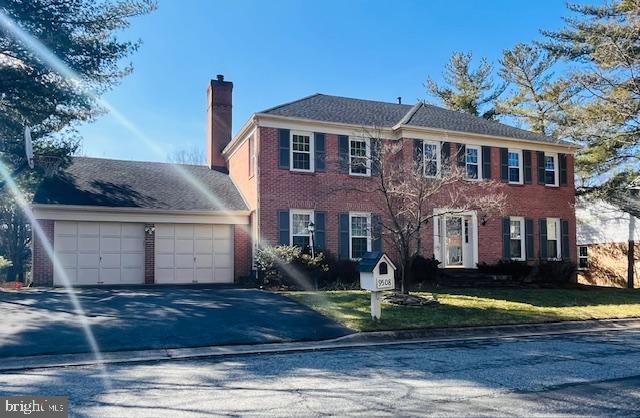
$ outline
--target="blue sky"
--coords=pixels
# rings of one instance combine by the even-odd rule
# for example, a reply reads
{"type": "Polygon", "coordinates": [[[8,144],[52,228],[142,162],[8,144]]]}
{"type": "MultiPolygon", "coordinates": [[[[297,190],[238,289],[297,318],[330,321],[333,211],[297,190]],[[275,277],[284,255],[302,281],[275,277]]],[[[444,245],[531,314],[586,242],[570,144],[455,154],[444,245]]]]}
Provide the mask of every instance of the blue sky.
{"type": "Polygon", "coordinates": [[[368,1],[360,0],[326,1],[260,1],[159,0],[159,9],[152,14],[134,19],[125,36],[142,39],[143,44],[131,58],[135,71],[104,97],[162,149],[161,153],[153,153],[107,113],[81,128],[83,155],[127,159],[163,161],[174,150],[205,146],[206,87],[208,80],[221,73],[234,84],[233,129],[235,133],[252,113],[317,92],[392,102],[401,95],[405,104],[428,98],[423,85],[427,75],[439,79],[444,65],[453,51],[472,51],[475,57],[496,61],[503,50],[517,43],[540,39],[539,28],[556,29],[562,26],[561,17],[567,15],[564,0],[524,1],[495,0],[489,1],[368,1]]]}

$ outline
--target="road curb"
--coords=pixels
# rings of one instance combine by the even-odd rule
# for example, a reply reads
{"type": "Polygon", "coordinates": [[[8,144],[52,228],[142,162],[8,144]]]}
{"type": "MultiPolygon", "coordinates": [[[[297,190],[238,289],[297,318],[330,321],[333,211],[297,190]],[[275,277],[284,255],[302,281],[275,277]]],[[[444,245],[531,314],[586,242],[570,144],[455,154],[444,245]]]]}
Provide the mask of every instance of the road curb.
{"type": "MultiPolygon", "coordinates": [[[[597,332],[604,332],[640,329],[640,318],[553,322],[546,323],[439,329],[427,329],[369,332],[357,333],[330,340],[246,345],[197,347],[189,348],[162,349],[110,352],[102,353],[101,363],[106,364],[135,363],[180,359],[189,359],[279,353],[298,352],[415,344],[438,344],[462,341],[477,341],[510,338],[521,338],[597,332]]],[[[100,363],[92,353],[70,354],[1,358],[0,372],[11,372],[36,369],[95,365],[100,363]]]]}

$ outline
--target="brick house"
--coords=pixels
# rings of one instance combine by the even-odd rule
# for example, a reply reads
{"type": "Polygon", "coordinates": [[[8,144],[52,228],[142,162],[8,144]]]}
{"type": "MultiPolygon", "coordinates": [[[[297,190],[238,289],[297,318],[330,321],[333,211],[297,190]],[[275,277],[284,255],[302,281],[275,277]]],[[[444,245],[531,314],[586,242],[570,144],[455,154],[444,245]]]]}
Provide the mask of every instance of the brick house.
{"type": "Polygon", "coordinates": [[[230,282],[250,272],[252,253],[260,245],[309,243],[308,223],[315,224],[314,244],[344,259],[356,259],[371,249],[390,250],[373,231],[380,213],[380,196],[360,193],[336,194],[332,184],[357,185],[372,181],[371,169],[356,162],[371,153],[371,141],[362,137],[362,127],[378,129],[385,141],[400,141],[408,159],[418,151],[436,174],[447,157],[456,155],[471,180],[495,179],[503,182],[510,206],[507,217],[479,220],[475,212],[443,216],[426,225],[424,255],[435,255],[445,268],[475,267],[478,262],[494,262],[503,258],[519,259],[560,258],[576,260],[573,161],[575,147],[528,131],[422,103],[411,105],[381,102],[317,94],[253,114],[232,139],[231,118],[233,84],[220,76],[209,83],[208,94],[207,167],[78,158],[62,173],[44,184],[34,198],[34,210],[47,236],[59,266],[49,262],[43,243],[34,236],[34,279],[37,285],[61,284],[64,275],[74,284],[230,282]],[[126,247],[136,251],[134,255],[125,253],[126,247]],[[109,260],[112,272],[102,266],[109,260]],[[341,161],[336,167],[328,162],[341,161]]]}

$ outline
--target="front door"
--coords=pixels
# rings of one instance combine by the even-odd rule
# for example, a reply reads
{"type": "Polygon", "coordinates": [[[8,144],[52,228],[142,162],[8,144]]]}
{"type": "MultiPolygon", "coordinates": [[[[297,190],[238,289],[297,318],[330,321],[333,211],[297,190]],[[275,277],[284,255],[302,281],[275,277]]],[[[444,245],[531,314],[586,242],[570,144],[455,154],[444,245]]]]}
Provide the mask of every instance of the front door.
{"type": "Polygon", "coordinates": [[[473,268],[474,256],[475,239],[473,234],[474,230],[472,217],[467,215],[450,215],[444,217],[444,245],[445,267],[458,267],[473,268]]]}

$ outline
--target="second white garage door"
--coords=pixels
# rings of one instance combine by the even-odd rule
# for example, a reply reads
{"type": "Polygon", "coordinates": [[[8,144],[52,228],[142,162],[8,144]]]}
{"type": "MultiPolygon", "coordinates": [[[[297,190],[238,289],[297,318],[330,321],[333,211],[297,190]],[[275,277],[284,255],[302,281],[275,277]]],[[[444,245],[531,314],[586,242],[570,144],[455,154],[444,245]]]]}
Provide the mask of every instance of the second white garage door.
{"type": "Polygon", "coordinates": [[[156,224],[155,235],[155,283],[161,284],[212,283],[233,283],[233,248],[232,225],[176,224],[156,224]]]}

